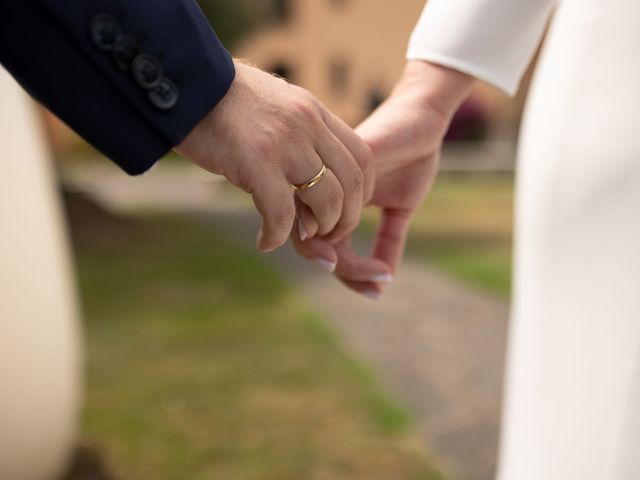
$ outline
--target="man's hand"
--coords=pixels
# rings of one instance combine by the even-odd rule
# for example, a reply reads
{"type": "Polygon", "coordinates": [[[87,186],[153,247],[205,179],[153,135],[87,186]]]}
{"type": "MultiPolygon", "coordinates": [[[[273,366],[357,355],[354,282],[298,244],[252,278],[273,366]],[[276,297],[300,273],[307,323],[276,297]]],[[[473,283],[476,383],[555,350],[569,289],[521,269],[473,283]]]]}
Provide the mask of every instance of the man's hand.
{"type": "Polygon", "coordinates": [[[251,194],[257,209],[263,218],[263,226],[258,236],[257,247],[263,251],[273,250],[284,243],[292,230],[296,213],[296,208],[291,186],[309,181],[320,171],[324,163],[328,168],[327,173],[317,185],[297,194],[305,223],[297,227],[309,236],[321,235],[333,241],[341,240],[357,226],[362,206],[370,197],[373,185],[369,148],[347,125],[331,113],[307,91],[253,67],[236,62],[236,77],[228,93],[210,114],[204,118],[175,150],[180,154],[208,171],[223,175],[234,185],[251,194]]]}
{"type": "Polygon", "coordinates": [[[407,64],[404,74],[388,100],[356,129],[358,133],[372,149],[374,156],[375,186],[371,204],[380,207],[382,215],[380,227],[377,232],[372,258],[361,258],[351,250],[349,237],[335,245],[330,245],[319,238],[303,241],[294,234],[292,238],[297,250],[306,258],[320,258],[337,262],[336,275],[350,287],[373,298],[377,298],[381,293],[381,284],[389,283],[402,258],[411,219],[428,192],[436,176],[442,140],[453,114],[473,85],[473,78],[456,71],[421,61],[412,61],[407,64]]]}

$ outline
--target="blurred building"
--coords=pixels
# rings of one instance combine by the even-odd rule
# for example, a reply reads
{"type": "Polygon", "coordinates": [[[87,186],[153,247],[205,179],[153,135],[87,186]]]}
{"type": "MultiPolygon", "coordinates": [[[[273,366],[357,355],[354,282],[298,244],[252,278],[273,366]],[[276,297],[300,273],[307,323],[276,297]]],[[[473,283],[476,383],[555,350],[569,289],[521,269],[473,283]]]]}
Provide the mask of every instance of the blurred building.
{"type": "Polygon", "coordinates": [[[424,0],[328,0],[271,0],[270,5],[277,22],[263,30],[247,37],[233,53],[252,62],[265,69],[281,75],[313,92],[334,112],[351,123],[357,122],[380,103],[389,93],[403,67],[405,50],[409,35],[424,4],[424,0]]]}
{"type": "MultiPolygon", "coordinates": [[[[232,53],[310,90],[330,109],[353,125],[359,122],[389,94],[405,63],[405,52],[409,37],[425,4],[424,0],[288,0],[252,0],[250,4],[276,21],[242,40],[232,53]]],[[[471,111],[484,116],[487,131],[483,136],[513,138],[521,110],[521,102],[508,101],[502,94],[487,86],[480,86],[471,98],[472,108],[465,109],[465,117],[471,111]]]]}

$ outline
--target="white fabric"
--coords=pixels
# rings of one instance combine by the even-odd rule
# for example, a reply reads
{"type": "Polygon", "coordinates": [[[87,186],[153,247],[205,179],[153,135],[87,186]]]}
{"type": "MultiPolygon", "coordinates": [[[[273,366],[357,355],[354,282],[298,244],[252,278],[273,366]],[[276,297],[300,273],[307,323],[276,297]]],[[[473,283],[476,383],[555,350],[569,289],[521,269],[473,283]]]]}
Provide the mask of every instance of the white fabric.
{"type": "Polygon", "coordinates": [[[49,480],[60,479],[75,445],[76,422],[79,412],[80,377],[75,299],[61,212],[49,156],[39,132],[39,120],[33,104],[8,73],[0,67],[0,229],[0,480],[49,480]]]}
{"type": "Polygon", "coordinates": [[[515,94],[521,78],[537,47],[544,31],[554,0],[432,0],[427,3],[409,43],[407,59],[424,59],[463,71],[494,85],[510,94],[515,94]]]}
{"type": "MultiPolygon", "coordinates": [[[[563,0],[557,9],[528,100],[519,149],[514,310],[509,352],[499,480],[640,480],[640,164],[640,3],[636,0],[563,0]]],[[[437,12],[431,20],[425,17],[411,43],[429,47],[429,60],[440,54],[449,57],[464,71],[467,64],[489,72],[487,78],[497,78],[503,86],[516,83],[534,43],[521,41],[521,30],[531,18],[537,29],[543,8],[541,2],[531,1],[541,12],[534,14],[519,0],[431,0],[427,11],[437,12]],[[510,18],[516,26],[496,44],[484,40],[497,26],[490,18],[510,18]],[[485,8],[492,11],[485,22],[468,22],[470,5],[477,19],[485,8]],[[436,39],[438,32],[420,30],[436,23],[444,39],[436,39]],[[494,55],[510,61],[494,63],[494,55]],[[456,32],[444,32],[443,24],[456,32]]]]}

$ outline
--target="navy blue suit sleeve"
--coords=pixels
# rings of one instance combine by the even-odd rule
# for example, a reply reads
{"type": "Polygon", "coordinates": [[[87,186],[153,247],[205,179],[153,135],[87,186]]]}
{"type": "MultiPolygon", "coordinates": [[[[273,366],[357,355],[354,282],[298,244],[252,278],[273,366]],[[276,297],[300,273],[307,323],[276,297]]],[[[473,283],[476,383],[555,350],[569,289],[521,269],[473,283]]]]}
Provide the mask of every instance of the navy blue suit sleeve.
{"type": "Polygon", "coordinates": [[[194,0],[1,0],[0,5],[0,62],[33,97],[51,110],[90,143],[130,174],[142,173],[185,137],[193,128],[224,96],[232,83],[235,72],[231,57],[221,44],[194,0]]]}

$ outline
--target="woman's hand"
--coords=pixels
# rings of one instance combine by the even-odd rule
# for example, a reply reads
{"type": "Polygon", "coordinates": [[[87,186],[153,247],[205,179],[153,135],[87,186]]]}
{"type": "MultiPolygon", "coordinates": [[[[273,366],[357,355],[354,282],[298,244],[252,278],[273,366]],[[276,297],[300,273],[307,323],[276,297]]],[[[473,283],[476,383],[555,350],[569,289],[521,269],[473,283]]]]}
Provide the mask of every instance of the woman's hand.
{"type": "Polygon", "coordinates": [[[389,283],[403,256],[410,222],[415,212],[426,196],[435,178],[443,139],[453,113],[468,94],[474,82],[473,78],[459,72],[423,61],[412,61],[407,64],[403,75],[389,99],[355,130],[372,149],[374,156],[375,185],[371,204],[380,207],[382,215],[380,226],[377,232],[372,258],[361,258],[350,249],[350,237],[333,246],[317,238],[304,241],[294,234],[293,242],[299,252],[307,258],[320,259],[337,263],[336,275],[349,286],[355,290],[375,298],[381,294],[381,284],[389,283]]]}
{"type": "Polygon", "coordinates": [[[346,236],[357,226],[363,204],[370,197],[373,183],[369,148],[347,125],[331,113],[307,91],[255,68],[236,62],[236,77],[227,95],[195,128],[175,150],[180,154],[208,171],[223,175],[234,185],[251,194],[257,209],[263,218],[263,226],[258,236],[257,247],[263,251],[270,251],[283,244],[292,230],[296,211],[291,185],[304,183],[315,177],[324,164],[328,167],[327,173],[317,185],[297,194],[301,205],[308,209],[308,230],[336,241],[346,236]]]}

